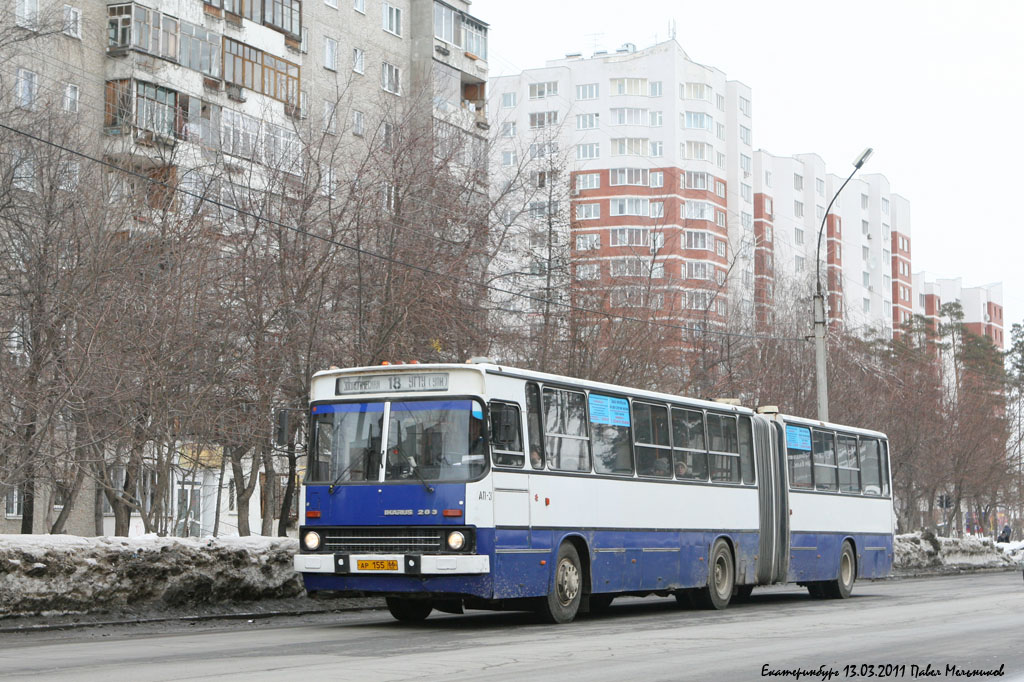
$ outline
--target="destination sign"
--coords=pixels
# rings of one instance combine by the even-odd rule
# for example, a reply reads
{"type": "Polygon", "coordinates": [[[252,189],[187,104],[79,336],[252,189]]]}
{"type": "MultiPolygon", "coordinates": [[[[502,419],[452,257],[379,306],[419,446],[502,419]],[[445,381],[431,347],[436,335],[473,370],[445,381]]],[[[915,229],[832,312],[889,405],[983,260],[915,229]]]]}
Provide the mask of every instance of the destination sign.
{"type": "Polygon", "coordinates": [[[449,374],[444,373],[394,373],[396,374],[361,376],[357,377],[341,377],[336,380],[336,395],[351,394],[391,393],[433,391],[443,391],[448,389],[449,374]]]}

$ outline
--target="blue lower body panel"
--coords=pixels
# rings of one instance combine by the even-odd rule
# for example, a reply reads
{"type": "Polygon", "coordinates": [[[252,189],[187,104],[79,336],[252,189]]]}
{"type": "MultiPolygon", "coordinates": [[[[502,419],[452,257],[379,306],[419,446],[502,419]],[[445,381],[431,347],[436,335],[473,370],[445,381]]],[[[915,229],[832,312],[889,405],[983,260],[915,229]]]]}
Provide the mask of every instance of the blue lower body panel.
{"type": "Polygon", "coordinates": [[[848,541],[852,544],[857,564],[857,577],[862,578],[878,578],[887,576],[891,572],[893,551],[892,535],[849,534],[833,533],[816,534],[812,533],[792,533],[791,538],[788,582],[810,582],[835,580],[839,573],[839,560],[843,543],[848,541]]]}

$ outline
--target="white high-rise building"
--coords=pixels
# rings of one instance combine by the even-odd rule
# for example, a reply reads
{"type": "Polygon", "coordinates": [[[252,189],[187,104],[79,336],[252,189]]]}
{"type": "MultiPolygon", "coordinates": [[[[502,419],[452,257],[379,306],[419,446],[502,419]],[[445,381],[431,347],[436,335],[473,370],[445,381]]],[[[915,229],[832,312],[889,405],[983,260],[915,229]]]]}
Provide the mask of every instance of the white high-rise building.
{"type": "MultiPolygon", "coordinates": [[[[562,245],[571,262],[571,286],[590,303],[619,311],[646,306],[657,318],[721,325],[733,305],[750,302],[748,285],[727,289],[727,278],[750,284],[753,278],[753,199],[752,102],[750,89],[718,69],[694,62],[673,39],[639,51],[630,43],[613,52],[597,52],[588,58],[575,53],[520,74],[492,79],[488,98],[492,124],[498,129],[492,155],[492,187],[500,187],[525,176],[529,190],[543,189],[555,170],[562,173],[569,192],[555,206],[548,196],[520,217],[508,216],[525,244],[541,244],[554,223],[551,213],[562,216],[552,241],[562,245]]],[[[544,267],[506,263],[522,271],[547,276],[544,267]]],[[[526,260],[538,255],[527,250],[526,260]]]]}

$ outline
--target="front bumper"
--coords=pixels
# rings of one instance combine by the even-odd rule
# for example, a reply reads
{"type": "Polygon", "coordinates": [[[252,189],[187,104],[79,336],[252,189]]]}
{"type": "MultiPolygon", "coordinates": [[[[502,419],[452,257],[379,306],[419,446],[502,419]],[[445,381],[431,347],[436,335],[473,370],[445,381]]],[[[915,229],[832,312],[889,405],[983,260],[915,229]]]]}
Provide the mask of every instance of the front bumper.
{"type": "Polygon", "coordinates": [[[296,554],[293,563],[296,572],[338,575],[474,575],[490,573],[489,555],[432,555],[390,554],[296,554]],[[394,570],[383,570],[379,568],[360,568],[360,562],[371,562],[376,566],[395,566],[394,570]]]}

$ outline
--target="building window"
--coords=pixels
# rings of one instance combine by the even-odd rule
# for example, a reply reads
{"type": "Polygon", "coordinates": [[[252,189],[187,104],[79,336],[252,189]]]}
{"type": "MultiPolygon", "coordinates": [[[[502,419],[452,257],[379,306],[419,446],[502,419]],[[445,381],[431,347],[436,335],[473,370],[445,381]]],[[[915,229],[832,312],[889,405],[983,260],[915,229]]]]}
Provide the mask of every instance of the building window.
{"type": "Polygon", "coordinates": [[[684,218],[692,220],[698,220],[713,221],[715,217],[715,210],[714,205],[708,202],[691,200],[686,202],[682,208],[684,218]]]}
{"type": "Polygon", "coordinates": [[[580,144],[575,147],[577,152],[576,156],[577,160],[587,160],[599,158],[599,143],[588,143],[586,144],[580,144]]]}
{"type": "Polygon", "coordinates": [[[576,86],[576,100],[590,100],[597,99],[599,94],[599,84],[597,83],[580,85],[576,86]]]}
{"type": "Polygon", "coordinates": [[[648,217],[650,211],[648,199],[636,198],[614,198],[610,200],[610,215],[615,216],[620,216],[627,215],[648,217]]]}
{"type": "Polygon", "coordinates": [[[580,251],[600,249],[601,245],[600,233],[587,233],[576,236],[576,249],[580,251]]]}
{"type": "Polygon", "coordinates": [[[293,105],[299,105],[299,67],[295,64],[275,57],[243,43],[224,37],[224,78],[226,82],[248,88],[293,105]]]}
{"type": "Polygon", "coordinates": [[[816,178],[816,193],[820,196],[824,196],[825,192],[825,181],[821,178],[816,178]]]}
{"type": "Polygon", "coordinates": [[[62,32],[66,35],[77,39],[81,39],[81,10],[69,5],[63,5],[63,23],[62,32]]]}
{"type": "Polygon", "coordinates": [[[221,120],[221,137],[223,151],[228,154],[246,158],[250,158],[256,153],[260,127],[259,120],[241,113],[225,109],[222,113],[221,120]]]}
{"type": "Polygon", "coordinates": [[[727,225],[726,213],[723,211],[716,211],[716,224],[720,227],[726,227],[727,225]]]}
{"type": "Polygon", "coordinates": [[[632,185],[637,186],[649,186],[649,170],[640,168],[618,168],[609,170],[610,186],[632,185]]]}
{"type": "Polygon", "coordinates": [[[338,9],[338,7],[337,0],[325,0],[325,4],[329,7],[330,7],[334,9],[338,9]]]}
{"type": "Polygon", "coordinates": [[[175,91],[146,83],[138,82],[136,92],[136,108],[135,125],[137,129],[149,131],[163,137],[171,138],[176,135],[176,127],[180,119],[179,115],[177,95],[175,91]]]}
{"type": "Polygon", "coordinates": [[[751,202],[752,200],[752,189],[751,185],[745,183],[741,183],[741,197],[744,201],[751,202]]]}
{"type": "Polygon", "coordinates": [[[745,126],[740,125],[740,138],[742,142],[746,145],[751,145],[752,141],[752,136],[751,129],[745,126]]]}
{"type": "Polygon", "coordinates": [[[711,102],[712,90],[710,86],[702,83],[685,83],[685,99],[691,99],[702,100],[711,102]]]}
{"type": "Polygon", "coordinates": [[[575,188],[578,190],[585,190],[596,189],[600,187],[600,174],[596,173],[587,173],[577,175],[575,176],[575,188]]]}
{"type": "Polygon", "coordinates": [[[727,243],[723,240],[716,240],[716,253],[719,257],[726,258],[727,243]]]}
{"type": "Polygon", "coordinates": [[[65,86],[62,104],[63,111],[70,113],[77,113],[79,109],[79,89],[77,85],[67,83],[65,86]]]}
{"type": "Polygon", "coordinates": [[[220,71],[220,53],[221,37],[200,26],[182,21],[180,27],[180,63],[186,67],[213,77],[219,77],[220,71]]]}
{"type": "Polygon", "coordinates": [[[739,97],[739,109],[745,116],[750,117],[752,109],[750,100],[743,97],[739,97]]]}
{"type": "Polygon", "coordinates": [[[648,140],[644,138],[613,138],[611,141],[612,156],[623,155],[633,155],[646,156],[648,151],[648,140]]]}
{"type": "Polygon", "coordinates": [[[301,36],[301,0],[264,0],[266,14],[264,24],[297,38],[301,36]]]}
{"type": "Polygon", "coordinates": [[[590,203],[588,204],[578,204],[576,208],[576,220],[583,220],[600,219],[600,204],[596,203],[590,203]]]}
{"type": "Polygon", "coordinates": [[[794,201],[794,215],[799,218],[804,216],[804,207],[802,202],[798,201],[794,201]]]}
{"type": "Polygon", "coordinates": [[[803,176],[798,174],[794,174],[794,190],[799,191],[803,190],[803,176]]]}
{"type": "Polygon", "coordinates": [[[353,110],[353,134],[362,137],[365,133],[365,119],[363,111],[353,110]]]}
{"type": "Polygon", "coordinates": [[[353,9],[358,12],[365,14],[365,0],[353,0],[353,9]]]}
{"type": "Polygon", "coordinates": [[[324,101],[323,122],[323,127],[324,131],[330,134],[336,134],[337,128],[336,103],[331,101],[324,101]]]}
{"type": "Polygon", "coordinates": [[[576,116],[577,131],[578,130],[594,129],[598,127],[599,121],[599,114],[595,113],[590,113],[588,114],[581,114],[576,116]]]}
{"type": "Polygon", "coordinates": [[[28,192],[36,192],[36,161],[34,156],[23,150],[16,150],[14,154],[13,169],[12,186],[16,189],[28,192]]]}
{"type": "Polygon", "coordinates": [[[650,201],[650,218],[664,218],[664,201],[650,201]]]}
{"type": "Polygon", "coordinates": [[[547,97],[558,95],[558,85],[556,81],[548,82],[531,83],[529,86],[529,99],[543,99],[547,97]]]}
{"type": "Polygon", "coordinates": [[[353,71],[360,74],[364,74],[365,64],[365,54],[363,50],[359,48],[353,48],[352,57],[353,71]]]}
{"type": "Polygon", "coordinates": [[[600,263],[590,263],[588,264],[582,264],[578,265],[576,271],[578,280],[595,280],[600,279],[600,263]]]}
{"type": "Polygon", "coordinates": [[[38,17],[39,11],[38,4],[38,0],[15,0],[15,22],[17,26],[35,31],[38,25],[38,17]]]}
{"type": "Polygon", "coordinates": [[[514,108],[517,103],[517,93],[513,92],[506,92],[502,93],[501,104],[502,108],[514,108]]]}
{"type": "Polygon", "coordinates": [[[662,97],[662,81],[652,81],[649,85],[649,97],[662,97]]]}
{"type": "Polygon", "coordinates": [[[713,157],[714,151],[712,145],[702,142],[686,141],[684,151],[684,158],[691,160],[697,160],[710,161],[713,157]]]}
{"type": "Polygon", "coordinates": [[[650,127],[661,127],[663,124],[663,112],[659,111],[653,111],[649,113],[649,123],[650,127]]]}
{"type": "Polygon", "coordinates": [[[400,94],[400,68],[385,62],[382,65],[382,78],[381,82],[383,90],[395,94],[400,94]]]}
{"type": "Polygon", "coordinates": [[[726,105],[726,100],[724,96],[720,94],[716,94],[716,108],[720,111],[725,111],[726,105]]]}
{"type": "Polygon", "coordinates": [[[686,189],[692,189],[707,190],[712,186],[713,176],[703,172],[685,171],[684,175],[681,177],[681,181],[686,189]]]}
{"type": "Polygon", "coordinates": [[[713,130],[713,120],[710,115],[700,112],[696,112],[686,111],[684,117],[684,127],[688,129],[702,129],[708,131],[713,130]]]}
{"type": "Polygon", "coordinates": [[[501,136],[504,137],[511,138],[516,136],[516,121],[511,121],[509,122],[503,122],[501,125],[501,136]]]}
{"type": "Polygon", "coordinates": [[[385,31],[401,37],[402,33],[402,13],[401,9],[393,6],[387,2],[382,3],[382,27],[385,31]]]}
{"type": "Polygon", "coordinates": [[[660,141],[651,141],[649,144],[649,155],[652,157],[663,157],[664,143],[660,141]]]}
{"type": "Polygon", "coordinates": [[[861,207],[863,210],[867,210],[869,206],[869,196],[866,194],[861,194],[861,207]]]}
{"type": "Polygon", "coordinates": [[[38,76],[35,72],[24,69],[18,69],[16,76],[15,91],[16,103],[19,108],[28,109],[30,110],[35,108],[38,94],[38,76]]]}
{"type": "Polygon", "coordinates": [[[651,90],[646,79],[638,78],[619,78],[610,80],[610,94],[613,96],[632,95],[641,96],[649,95],[651,90]]]}
{"type": "Polygon", "coordinates": [[[650,187],[655,188],[659,188],[664,186],[664,172],[660,171],[651,171],[650,174],[650,187]]]}
{"type": "Polygon", "coordinates": [[[338,44],[336,40],[325,36],[324,41],[324,55],[323,62],[324,68],[331,70],[336,70],[337,45],[338,44]]]}
{"type": "Polygon", "coordinates": [[[532,129],[537,129],[557,125],[558,121],[558,111],[549,111],[545,112],[529,113],[529,127],[532,129]]]}
{"type": "Polygon", "coordinates": [[[517,163],[517,155],[515,150],[507,150],[502,152],[502,167],[514,167],[517,163]]]}

